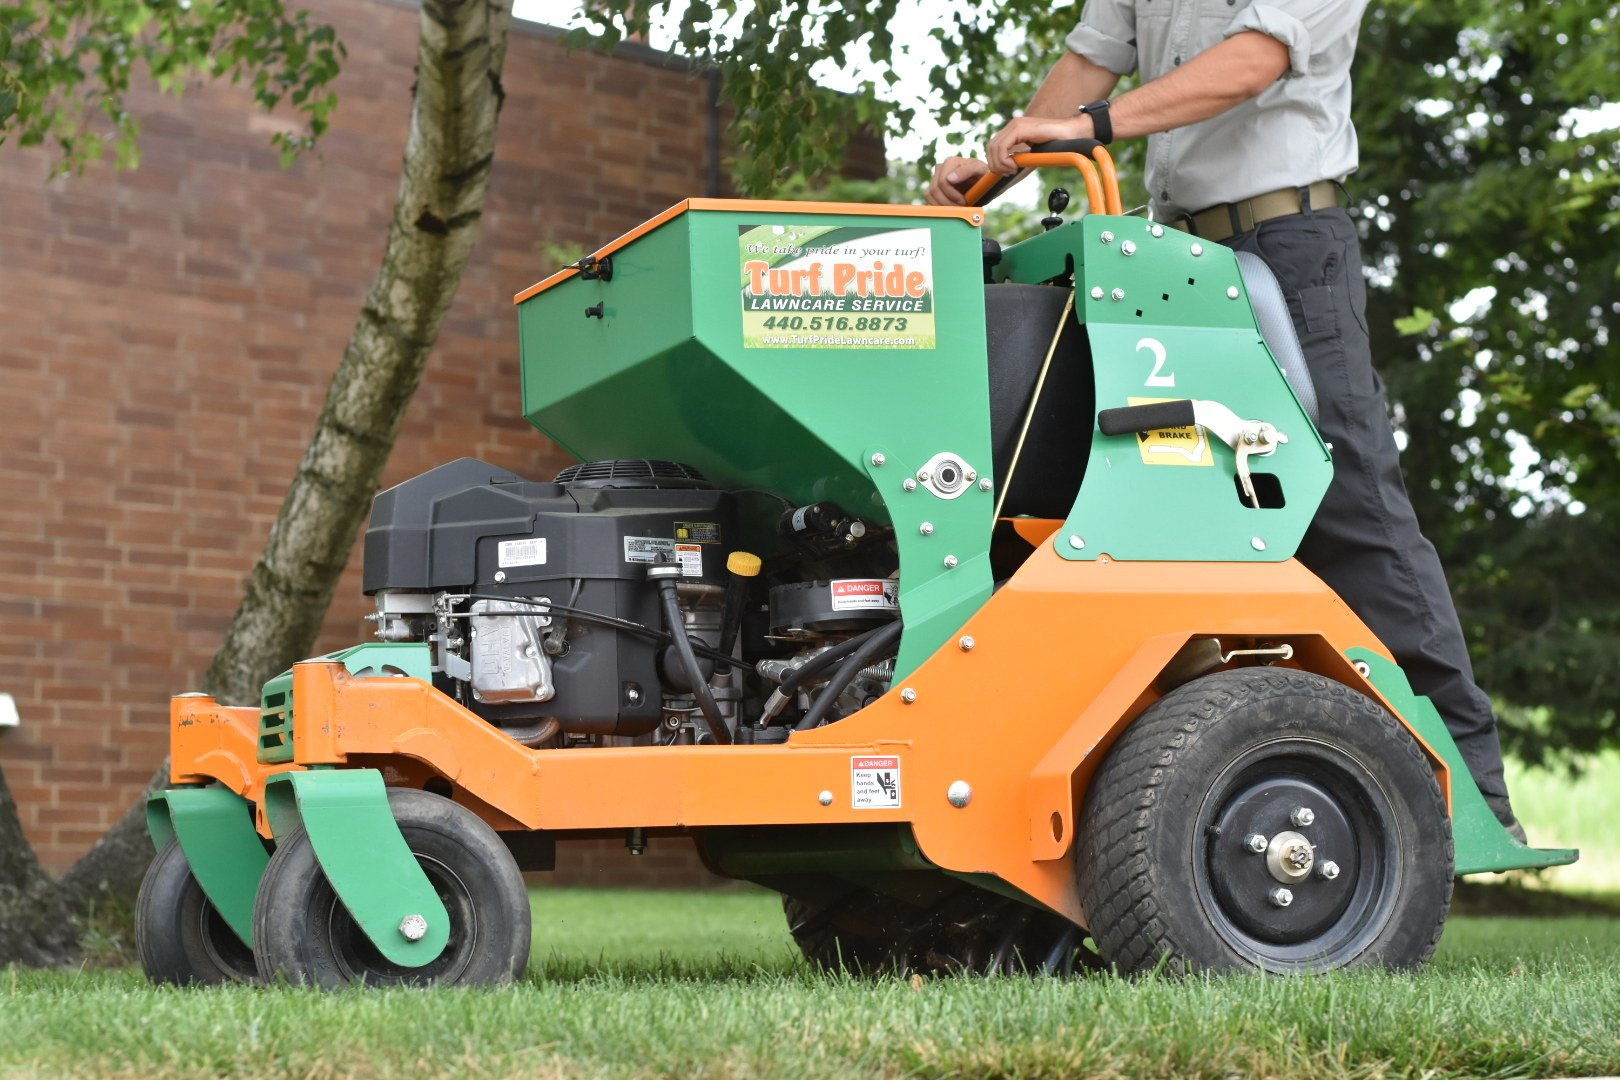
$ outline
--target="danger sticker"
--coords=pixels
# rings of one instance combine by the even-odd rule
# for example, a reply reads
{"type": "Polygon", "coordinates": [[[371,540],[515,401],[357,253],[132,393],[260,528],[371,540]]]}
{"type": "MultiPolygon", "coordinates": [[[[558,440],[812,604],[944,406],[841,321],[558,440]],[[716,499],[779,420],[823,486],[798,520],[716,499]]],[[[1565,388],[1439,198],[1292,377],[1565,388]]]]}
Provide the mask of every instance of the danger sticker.
{"type": "MultiPolygon", "coordinates": [[[[1213,467],[1213,456],[1205,429],[1197,425],[1160,429],[1137,433],[1138,448],[1143,462],[1148,465],[1203,466],[1213,467]]],[[[1128,404],[1132,406],[1156,403],[1173,399],[1142,397],[1129,397],[1128,404]]]]}
{"type": "Polygon", "coordinates": [[[871,808],[899,808],[901,804],[901,766],[899,756],[854,756],[851,760],[851,806],[856,809],[871,808]]]}
{"type": "Polygon", "coordinates": [[[703,548],[698,544],[693,543],[687,544],[677,543],[673,545],[676,562],[680,565],[683,577],[701,577],[703,572],[703,548]]]}
{"type": "Polygon", "coordinates": [[[546,564],[547,560],[547,539],[542,537],[521,540],[503,541],[498,544],[498,565],[503,568],[546,564]]]}
{"type": "Polygon", "coordinates": [[[833,610],[896,609],[898,582],[890,579],[843,579],[830,582],[831,604],[833,610]]]}

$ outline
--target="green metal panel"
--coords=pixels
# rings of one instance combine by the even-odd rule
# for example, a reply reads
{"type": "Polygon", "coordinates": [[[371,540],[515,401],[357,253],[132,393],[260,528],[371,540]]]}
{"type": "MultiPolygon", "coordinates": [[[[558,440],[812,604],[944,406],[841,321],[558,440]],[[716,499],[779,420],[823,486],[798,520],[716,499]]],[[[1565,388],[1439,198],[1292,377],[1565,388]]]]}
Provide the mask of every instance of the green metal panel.
{"type": "Polygon", "coordinates": [[[1008,281],[1039,282],[1075,270],[1077,316],[1085,324],[1091,349],[1098,410],[1179,397],[1219,402],[1243,418],[1270,422],[1290,440],[1269,457],[1251,457],[1251,470],[1277,477],[1285,505],[1259,510],[1245,503],[1236,485],[1234,451],[1201,428],[1143,436],[1094,434],[1083,486],[1056,546],[1069,559],[1240,561],[1281,561],[1292,556],[1333,475],[1330,456],[1262,340],[1232,251],[1134,217],[1091,215],[1008,249],[998,272],[1008,281]]]}
{"type": "MultiPolygon", "coordinates": [[[[432,659],[430,647],[421,643],[387,643],[373,642],[354,646],[315,659],[342,661],[349,672],[358,677],[373,677],[402,675],[432,683],[432,659]]],[[[294,722],[293,677],[290,669],[266,682],[262,691],[257,756],[261,764],[280,764],[293,760],[293,728],[294,722]]]]}
{"type": "Polygon", "coordinates": [[[1403,671],[1391,661],[1369,650],[1357,648],[1346,651],[1348,659],[1368,665],[1369,680],[1443,759],[1450,770],[1457,875],[1461,875],[1570,864],[1578,860],[1579,851],[1571,849],[1534,849],[1519,843],[1500,824],[1482,796],[1440,715],[1427,697],[1414,694],[1403,671]]]}
{"type": "Polygon", "coordinates": [[[327,769],[277,774],[267,782],[267,809],[275,836],[285,836],[301,825],[308,835],[321,868],[351,916],[388,961],[407,967],[420,967],[434,960],[444,949],[449,936],[449,916],[432,885],[406,843],[391,812],[381,773],[372,769],[327,769]],[[414,913],[426,918],[428,931],[420,941],[410,942],[398,931],[403,918],[414,913]]]}
{"type": "MultiPolygon", "coordinates": [[[[902,484],[941,452],[953,453],[988,481],[991,463],[980,232],[960,218],[778,212],[763,203],[757,211],[690,210],[614,252],[611,282],[568,279],[520,304],[526,415],[534,425],[582,459],[648,456],[683,460],[724,486],[768,488],[799,504],[829,498],[876,522],[894,524],[900,550],[901,604],[907,624],[898,665],[902,677],[929,656],[989,597],[988,551],[994,492],[975,483],[953,500],[937,497],[920,484],[908,493],[902,484]],[[869,230],[924,232],[930,252],[933,341],[915,334],[908,345],[763,347],[746,345],[742,270],[748,234],[763,228],[794,235],[869,230]],[[604,318],[586,318],[583,311],[600,300],[604,318]]],[[[771,535],[752,535],[743,541],[768,555],[779,542],[771,535]]],[[[861,313],[839,339],[877,340],[856,330],[861,313]]]]}
{"type": "Polygon", "coordinates": [[[247,800],[223,787],[175,788],[150,795],[147,805],[148,826],[156,847],[159,851],[173,838],[177,838],[198,884],[234,933],[248,946],[253,945],[252,918],[254,900],[269,857],[254,826],[253,808],[247,800]]]}

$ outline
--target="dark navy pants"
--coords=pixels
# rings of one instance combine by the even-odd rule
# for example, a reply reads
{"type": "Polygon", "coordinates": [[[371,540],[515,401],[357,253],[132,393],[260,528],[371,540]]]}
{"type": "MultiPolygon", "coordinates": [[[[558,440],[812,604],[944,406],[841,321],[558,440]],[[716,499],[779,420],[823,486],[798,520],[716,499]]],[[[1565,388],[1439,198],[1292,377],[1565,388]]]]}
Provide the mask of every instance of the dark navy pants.
{"type": "Polygon", "coordinates": [[[1403,480],[1381,380],[1373,366],[1365,315],[1366,301],[1358,234],[1344,209],[1331,208],[1270,220],[1227,241],[1228,246],[1259,255],[1276,274],[1288,303],[1320,402],[1320,435],[1332,448],[1335,476],[1298,552],[1298,559],[1331,586],[1388,647],[1418,693],[1428,696],[1441,714],[1477,784],[1501,817],[1507,796],[1495,716],[1488,696],[1476,685],[1460,624],[1436,551],[1420,531],[1403,480]]]}

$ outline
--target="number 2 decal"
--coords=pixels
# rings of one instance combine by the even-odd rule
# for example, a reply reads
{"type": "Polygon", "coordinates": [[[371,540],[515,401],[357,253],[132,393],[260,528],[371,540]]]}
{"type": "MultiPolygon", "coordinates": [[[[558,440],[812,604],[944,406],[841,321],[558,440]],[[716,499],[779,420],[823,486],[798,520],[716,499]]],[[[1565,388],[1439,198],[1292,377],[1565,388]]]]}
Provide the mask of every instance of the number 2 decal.
{"type": "Polygon", "coordinates": [[[1161,387],[1172,388],[1176,385],[1174,372],[1161,374],[1166,362],[1166,350],[1162,342],[1153,338],[1143,338],[1136,344],[1136,351],[1149,350],[1156,360],[1152,371],[1145,380],[1144,385],[1148,387],[1161,387]]]}

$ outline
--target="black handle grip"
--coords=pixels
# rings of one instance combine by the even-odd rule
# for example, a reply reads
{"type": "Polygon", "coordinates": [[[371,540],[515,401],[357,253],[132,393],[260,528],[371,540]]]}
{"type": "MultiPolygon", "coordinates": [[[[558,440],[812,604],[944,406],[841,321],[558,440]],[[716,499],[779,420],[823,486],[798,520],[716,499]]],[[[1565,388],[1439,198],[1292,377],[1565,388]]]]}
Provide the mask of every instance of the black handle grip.
{"type": "Polygon", "coordinates": [[[1169,401],[1101,410],[1098,414],[1098,427],[1104,435],[1118,435],[1194,425],[1196,421],[1193,402],[1188,398],[1169,401]]]}
{"type": "Polygon", "coordinates": [[[1094,139],[1083,138],[1064,140],[1056,140],[1031,146],[1030,152],[1037,153],[1078,153],[1094,160],[1094,151],[1103,144],[1094,139]]]}

